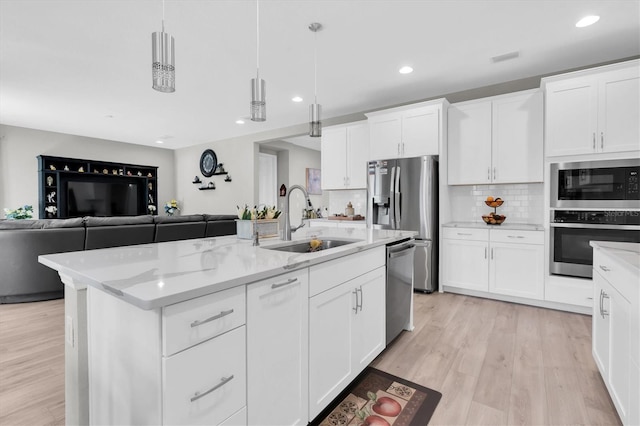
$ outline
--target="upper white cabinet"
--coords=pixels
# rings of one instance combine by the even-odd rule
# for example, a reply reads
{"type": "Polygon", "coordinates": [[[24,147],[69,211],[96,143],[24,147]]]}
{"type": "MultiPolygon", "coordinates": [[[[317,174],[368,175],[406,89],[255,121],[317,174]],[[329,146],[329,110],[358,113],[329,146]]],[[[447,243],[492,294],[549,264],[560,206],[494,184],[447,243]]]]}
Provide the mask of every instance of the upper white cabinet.
{"type": "Polygon", "coordinates": [[[347,189],[366,189],[366,154],[369,149],[369,128],[366,121],[351,124],[324,128],[321,143],[321,164],[322,172],[321,177],[323,190],[347,189]]]}
{"type": "Polygon", "coordinates": [[[640,83],[639,60],[622,63],[543,79],[546,97],[546,156],[559,156],[640,150],[640,125],[638,121],[640,114],[640,83]]]}
{"type": "Polygon", "coordinates": [[[369,158],[372,160],[414,157],[424,155],[439,155],[442,141],[444,136],[445,121],[444,112],[449,104],[445,99],[440,99],[366,114],[368,118],[370,133],[370,153],[369,158]]]}
{"type": "Polygon", "coordinates": [[[448,184],[457,185],[499,183],[541,182],[543,178],[543,93],[537,89],[506,95],[454,104],[448,108],[448,184]]]}

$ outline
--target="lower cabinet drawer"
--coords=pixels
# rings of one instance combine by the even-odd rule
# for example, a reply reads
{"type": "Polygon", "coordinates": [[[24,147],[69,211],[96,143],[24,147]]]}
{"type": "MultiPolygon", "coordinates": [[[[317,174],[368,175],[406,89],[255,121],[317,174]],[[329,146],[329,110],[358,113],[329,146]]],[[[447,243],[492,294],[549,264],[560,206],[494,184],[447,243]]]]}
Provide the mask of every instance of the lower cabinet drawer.
{"type": "Polygon", "coordinates": [[[244,407],[234,414],[218,426],[247,426],[247,409],[248,408],[244,407]]]}
{"type": "Polygon", "coordinates": [[[469,228],[447,227],[443,227],[442,229],[443,235],[441,236],[445,239],[467,240],[484,241],[488,241],[489,235],[489,229],[469,228]]]}
{"type": "Polygon", "coordinates": [[[228,331],[246,323],[246,286],[243,285],[165,307],[162,315],[163,329],[163,355],[168,356],[228,331]]]}
{"type": "Polygon", "coordinates": [[[242,326],[227,333],[172,356],[163,359],[163,425],[217,425],[226,420],[239,410],[246,406],[246,327],[242,326]]]}

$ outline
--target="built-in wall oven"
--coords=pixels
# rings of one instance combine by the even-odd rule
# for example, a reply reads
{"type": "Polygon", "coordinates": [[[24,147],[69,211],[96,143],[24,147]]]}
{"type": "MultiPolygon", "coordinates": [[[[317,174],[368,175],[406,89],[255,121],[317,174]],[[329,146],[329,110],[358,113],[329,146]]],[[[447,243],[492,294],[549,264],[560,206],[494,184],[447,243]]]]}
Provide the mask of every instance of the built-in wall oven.
{"type": "Polygon", "coordinates": [[[551,213],[551,232],[550,273],[554,274],[588,278],[592,278],[592,249],[589,245],[589,240],[607,241],[640,242],[640,196],[639,183],[640,159],[624,159],[583,162],[559,163],[550,165],[551,175],[550,199],[551,213]]]}

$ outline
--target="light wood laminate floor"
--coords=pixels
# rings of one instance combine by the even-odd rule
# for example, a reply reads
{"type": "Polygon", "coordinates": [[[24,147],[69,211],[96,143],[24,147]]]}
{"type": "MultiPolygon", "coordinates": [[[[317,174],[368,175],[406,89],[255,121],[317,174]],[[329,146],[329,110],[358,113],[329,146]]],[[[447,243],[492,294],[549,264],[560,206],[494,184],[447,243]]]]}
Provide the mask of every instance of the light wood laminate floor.
{"type": "MultiPolygon", "coordinates": [[[[452,294],[415,294],[415,331],[405,332],[373,362],[372,366],[442,392],[443,397],[431,420],[431,424],[454,425],[508,425],[523,424],[542,425],[551,424],[620,425],[619,419],[591,356],[591,318],[587,316],[452,294]]],[[[64,425],[64,300],[52,301],[0,306],[0,425],[64,425]]]]}

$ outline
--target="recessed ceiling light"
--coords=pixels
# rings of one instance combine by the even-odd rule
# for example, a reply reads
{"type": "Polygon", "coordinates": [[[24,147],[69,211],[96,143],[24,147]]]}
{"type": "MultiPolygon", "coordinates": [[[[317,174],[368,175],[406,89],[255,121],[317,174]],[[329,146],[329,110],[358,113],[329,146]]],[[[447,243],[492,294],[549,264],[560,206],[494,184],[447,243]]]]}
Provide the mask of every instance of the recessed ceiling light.
{"type": "Polygon", "coordinates": [[[303,97],[302,99],[300,96],[296,96],[292,98],[293,103],[294,102],[297,102],[298,103],[303,101],[303,97]]]}
{"type": "Polygon", "coordinates": [[[156,140],[155,143],[159,144],[163,144],[164,142],[161,140],[156,140]]]}
{"type": "Polygon", "coordinates": [[[409,66],[404,66],[400,68],[399,71],[402,74],[408,74],[412,72],[413,72],[413,68],[409,66]]]}
{"type": "Polygon", "coordinates": [[[244,120],[240,119],[239,119],[234,122],[237,124],[244,124],[245,122],[244,120]]]}
{"type": "Polygon", "coordinates": [[[575,25],[575,26],[580,28],[584,27],[589,26],[597,22],[600,18],[599,16],[594,15],[590,15],[584,17],[578,21],[575,25]]]}

